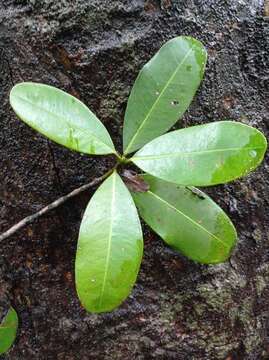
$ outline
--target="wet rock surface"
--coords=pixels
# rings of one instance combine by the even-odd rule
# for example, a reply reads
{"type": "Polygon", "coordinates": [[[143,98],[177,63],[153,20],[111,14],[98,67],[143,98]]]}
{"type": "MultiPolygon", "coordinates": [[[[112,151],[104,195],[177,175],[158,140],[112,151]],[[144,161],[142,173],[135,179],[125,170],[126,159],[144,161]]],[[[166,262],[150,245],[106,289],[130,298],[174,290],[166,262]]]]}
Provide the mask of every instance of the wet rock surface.
{"type": "MultiPolygon", "coordinates": [[[[177,35],[191,35],[203,41],[208,50],[209,58],[205,79],[191,107],[177,127],[225,119],[234,119],[256,127],[268,135],[269,113],[269,29],[268,4],[262,0],[218,1],[214,0],[130,0],[126,1],[90,0],[7,0],[0,3],[0,162],[0,232],[62,195],[102,174],[114,162],[112,158],[93,158],[73,153],[48,141],[17,120],[8,104],[8,93],[13,84],[22,81],[39,81],[62,88],[84,101],[98,116],[109,130],[118,148],[121,149],[121,136],[124,110],[131,86],[140,68],[165,41],[177,35]]],[[[96,359],[248,359],[257,360],[269,358],[269,196],[268,157],[255,173],[240,181],[206,190],[227,211],[238,229],[239,242],[229,263],[215,266],[201,266],[189,261],[166,247],[159,238],[145,228],[145,254],[137,284],[131,296],[117,311],[102,315],[89,315],[81,308],[75,293],[74,280],[74,260],[78,230],[83,212],[92,192],[88,192],[70,201],[1,244],[0,271],[0,309],[2,313],[10,303],[17,309],[20,320],[20,327],[15,346],[3,359],[79,360],[96,359]]]]}

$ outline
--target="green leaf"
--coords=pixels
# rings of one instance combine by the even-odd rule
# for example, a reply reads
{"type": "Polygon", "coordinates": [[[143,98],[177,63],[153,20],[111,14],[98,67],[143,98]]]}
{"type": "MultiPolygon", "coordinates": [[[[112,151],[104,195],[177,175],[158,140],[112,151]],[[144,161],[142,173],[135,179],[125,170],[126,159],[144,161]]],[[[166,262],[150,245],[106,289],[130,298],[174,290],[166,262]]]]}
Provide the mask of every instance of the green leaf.
{"type": "Polygon", "coordinates": [[[142,193],[133,193],[133,197],[138,208],[140,214],[145,221],[167,244],[180,252],[192,260],[207,264],[219,263],[225,261],[229,256],[237,238],[236,231],[231,221],[221,208],[202,192],[195,188],[188,188],[164,181],[148,175],[142,176],[150,186],[150,191],[142,193]]]}
{"type": "Polygon", "coordinates": [[[240,123],[229,121],[222,121],[175,131],[166,134],[152,141],[135,154],[131,160],[139,167],[145,171],[155,176],[168,181],[183,185],[204,186],[219,184],[227,182],[243,176],[257,167],[262,162],[267,145],[264,135],[256,129],[240,123]]]}
{"type": "Polygon", "coordinates": [[[177,37],[167,42],[147,64],[143,68],[140,72],[136,80],[128,101],[124,122],[123,135],[123,146],[125,155],[138,149],[156,137],[166,132],[182,116],[189,106],[203,77],[207,56],[206,51],[202,44],[196,39],[185,36],[177,37]]]}
{"type": "Polygon", "coordinates": [[[0,354],[2,354],[8,351],[9,349],[13,344],[15,340],[18,326],[18,317],[16,311],[11,307],[2,322],[0,326],[0,354]]]}
{"type": "Polygon", "coordinates": [[[89,203],[83,218],[80,230],[75,267],[77,292],[83,306],[89,312],[97,313],[110,311],[119,306],[122,302],[129,294],[135,282],[140,265],[143,251],[143,237],[140,223],[136,208],[132,198],[128,190],[117,173],[115,171],[98,189],[89,203]]]}
{"type": "Polygon", "coordinates": [[[80,101],[76,98],[54,87],[42,84],[25,82],[14,86],[10,94],[10,104],[17,115],[20,119],[33,128],[50,139],[68,148],[82,153],[99,155],[104,154],[116,153],[113,143],[105,127],[89,109],[80,101]]]}

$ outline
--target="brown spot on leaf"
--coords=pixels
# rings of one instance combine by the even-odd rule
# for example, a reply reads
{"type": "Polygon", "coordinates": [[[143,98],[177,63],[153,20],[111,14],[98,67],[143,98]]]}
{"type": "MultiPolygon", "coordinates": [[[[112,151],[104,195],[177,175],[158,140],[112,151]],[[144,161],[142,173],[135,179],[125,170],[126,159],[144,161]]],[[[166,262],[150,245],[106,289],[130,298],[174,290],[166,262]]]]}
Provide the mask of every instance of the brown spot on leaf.
{"type": "Polygon", "coordinates": [[[149,190],[149,186],[144,180],[144,179],[135,172],[131,170],[124,170],[122,174],[123,179],[126,185],[129,189],[130,191],[135,192],[146,192],[149,190]]]}

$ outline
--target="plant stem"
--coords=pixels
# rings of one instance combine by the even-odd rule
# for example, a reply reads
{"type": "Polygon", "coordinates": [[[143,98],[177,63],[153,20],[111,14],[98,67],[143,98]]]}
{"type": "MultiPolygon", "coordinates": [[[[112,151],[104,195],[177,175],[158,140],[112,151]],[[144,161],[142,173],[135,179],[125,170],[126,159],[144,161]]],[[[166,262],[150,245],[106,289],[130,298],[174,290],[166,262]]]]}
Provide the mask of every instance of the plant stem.
{"type": "Polygon", "coordinates": [[[130,162],[129,159],[124,156],[122,156],[119,160],[120,163],[122,164],[126,164],[130,162]]]}
{"type": "Polygon", "coordinates": [[[117,151],[114,155],[116,156],[118,162],[122,162],[122,157],[117,151]]]}
{"type": "Polygon", "coordinates": [[[0,242],[1,242],[11,236],[15,233],[31,223],[38,218],[44,215],[50,211],[58,207],[64,203],[68,200],[76,196],[86,190],[98,184],[104,180],[113,172],[115,168],[113,168],[108,171],[100,177],[94,179],[90,182],[74,190],[68,194],[61,197],[56,200],[50,204],[46,206],[36,213],[28,216],[13,226],[11,228],[0,235],[0,242]]]}

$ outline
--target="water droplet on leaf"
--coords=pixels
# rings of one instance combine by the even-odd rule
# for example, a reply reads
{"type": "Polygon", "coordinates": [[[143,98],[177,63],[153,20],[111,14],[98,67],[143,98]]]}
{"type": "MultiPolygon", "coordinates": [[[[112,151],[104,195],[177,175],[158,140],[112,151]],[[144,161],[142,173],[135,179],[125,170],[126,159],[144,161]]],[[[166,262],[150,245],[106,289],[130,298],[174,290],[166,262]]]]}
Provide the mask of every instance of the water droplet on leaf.
{"type": "Polygon", "coordinates": [[[255,150],[251,150],[249,153],[249,155],[253,158],[255,158],[257,156],[257,152],[255,150]]]}

